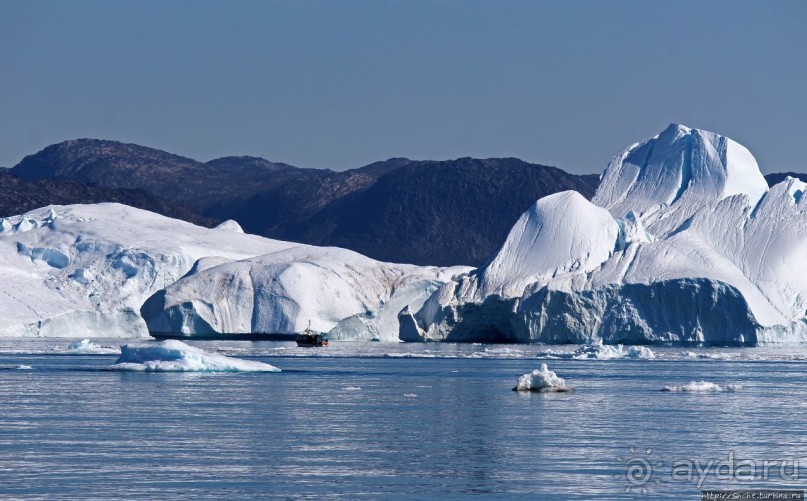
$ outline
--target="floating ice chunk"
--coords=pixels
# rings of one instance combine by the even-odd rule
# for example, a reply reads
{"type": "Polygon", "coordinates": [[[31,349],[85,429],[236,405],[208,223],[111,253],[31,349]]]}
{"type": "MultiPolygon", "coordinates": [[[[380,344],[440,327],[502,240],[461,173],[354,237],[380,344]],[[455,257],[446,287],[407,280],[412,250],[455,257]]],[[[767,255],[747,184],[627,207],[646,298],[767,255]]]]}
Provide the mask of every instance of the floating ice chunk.
{"type": "Polygon", "coordinates": [[[741,386],[732,384],[728,385],[724,388],[714,383],[705,381],[692,381],[692,382],[679,386],[666,386],[660,391],[671,392],[718,392],[727,391],[732,392],[740,390],[741,386]]]}
{"type": "Polygon", "coordinates": [[[402,396],[409,398],[415,398],[419,395],[412,393],[407,393],[409,394],[405,394],[402,396]]]}
{"type": "Polygon", "coordinates": [[[546,364],[541,364],[540,369],[533,370],[531,373],[525,374],[520,377],[514,390],[519,391],[559,392],[571,391],[575,388],[567,384],[564,379],[557,376],[555,372],[549,370],[546,364]]]}
{"type": "Polygon", "coordinates": [[[626,353],[626,358],[635,359],[655,359],[656,357],[655,353],[651,349],[644,346],[631,346],[626,353]]]}
{"type": "Polygon", "coordinates": [[[190,346],[178,340],[167,340],[162,342],[139,345],[121,345],[121,355],[115,364],[111,366],[110,370],[158,372],[280,372],[280,369],[266,363],[237,359],[214,353],[190,346]]]}
{"type": "Polygon", "coordinates": [[[361,389],[360,387],[354,386],[347,386],[343,388],[343,389],[347,391],[360,391],[361,389]]]}
{"type": "Polygon", "coordinates": [[[116,354],[121,353],[119,349],[113,347],[103,346],[94,343],[87,339],[83,339],[83,340],[71,343],[66,350],[71,353],[88,354],[116,354]]]}
{"type": "Polygon", "coordinates": [[[577,359],[594,359],[605,360],[626,358],[635,359],[656,359],[655,353],[649,348],[642,346],[632,346],[625,350],[624,346],[620,344],[614,346],[597,343],[580,347],[573,353],[572,358],[577,359]]]}
{"type": "Polygon", "coordinates": [[[14,367],[15,370],[32,370],[32,367],[29,365],[19,364],[14,367]]]}

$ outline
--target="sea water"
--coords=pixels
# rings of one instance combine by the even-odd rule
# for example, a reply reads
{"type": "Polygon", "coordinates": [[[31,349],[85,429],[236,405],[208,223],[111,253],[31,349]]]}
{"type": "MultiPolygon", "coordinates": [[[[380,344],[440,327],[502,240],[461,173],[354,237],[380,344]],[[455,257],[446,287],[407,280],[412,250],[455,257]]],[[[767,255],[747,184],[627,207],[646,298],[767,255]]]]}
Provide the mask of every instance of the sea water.
{"type": "MultiPolygon", "coordinates": [[[[70,352],[67,340],[3,340],[0,344],[0,497],[179,498],[342,498],[346,499],[479,497],[484,498],[698,498],[701,489],[803,488],[807,483],[807,427],[803,426],[807,399],[806,352],[787,349],[658,349],[656,359],[578,360],[546,357],[547,347],[368,343],[333,343],[328,348],[302,349],[290,343],[192,343],[214,352],[271,363],[283,373],[123,373],[104,370],[118,358],[112,353],[91,354],[70,352]],[[569,393],[524,393],[512,391],[518,378],[543,363],[577,389],[569,393]],[[733,392],[683,393],[661,392],[662,387],[700,381],[743,387],[733,392]]],[[[108,350],[116,341],[94,341],[108,350]]],[[[552,348],[572,352],[575,347],[552,348]]]]}

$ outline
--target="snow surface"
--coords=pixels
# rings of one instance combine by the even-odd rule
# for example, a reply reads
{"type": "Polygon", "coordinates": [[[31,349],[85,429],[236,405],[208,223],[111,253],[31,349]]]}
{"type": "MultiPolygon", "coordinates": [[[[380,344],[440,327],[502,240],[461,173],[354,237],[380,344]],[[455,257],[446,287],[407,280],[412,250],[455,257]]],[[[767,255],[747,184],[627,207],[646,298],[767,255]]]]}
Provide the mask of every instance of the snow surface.
{"type": "Polygon", "coordinates": [[[727,391],[731,392],[738,391],[742,388],[740,385],[728,385],[724,388],[714,383],[705,381],[693,381],[684,385],[678,386],[666,386],[660,391],[671,392],[718,392],[727,391]]]}
{"type": "Polygon", "coordinates": [[[519,391],[554,392],[566,392],[575,389],[566,383],[565,380],[557,376],[555,372],[549,370],[546,364],[542,363],[539,369],[534,370],[530,373],[525,374],[520,377],[514,390],[519,391]]]}
{"type": "Polygon", "coordinates": [[[266,363],[236,359],[190,346],[178,340],[167,340],[162,342],[137,345],[121,345],[121,355],[114,365],[110,366],[109,370],[152,372],[281,372],[278,368],[266,363]]]}

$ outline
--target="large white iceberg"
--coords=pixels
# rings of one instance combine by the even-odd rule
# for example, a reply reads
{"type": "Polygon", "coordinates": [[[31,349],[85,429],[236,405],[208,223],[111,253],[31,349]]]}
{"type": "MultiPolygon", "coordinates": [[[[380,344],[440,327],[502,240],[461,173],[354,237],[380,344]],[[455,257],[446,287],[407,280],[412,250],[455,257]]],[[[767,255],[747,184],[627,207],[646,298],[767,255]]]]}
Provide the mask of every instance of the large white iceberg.
{"type": "Polygon", "coordinates": [[[620,152],[607,168],[592,203],[571,192],[555,194],[538,201],[515,225],[504,244],[486,265],[441,286],[418,310],[411,309],[401,312],[401,338],[409,340],[492,341],[565,343],[750,345],[807,341],[807,202],[804,182],[789,178],[769,189],[753,157],[744,147],[723,136],[674,124],[657,136],[620,152]]]}
{"type": "Polygon", "coordinates": [[[420,306],[440,285],[468,268],[441,268],[383,263],[346,249],[298,246],[240,261],[221,264],[190,274],[156,294],[145,303],[141,311],[152,332],[166,332],[189,337],[216,334],[291,334],[303,331],[309,324],[314,331],[327,332],[330,340],[398,340],[398,312],[408,306],[420,306]]]}
{"type": "Polygon", "coordinates": [[[229,357],[190,346],[178,340],[167,340],[162,342],[137,345],[121,345],[121,355],[114,365],[110,366],[109,370],[153,372],[281,372],[278,368],[266,363],[239,359],[229,357]]]}
{"type": "Polygon", "coordinates": [[[108,337],[143,337],[148,335],[146,324],[139,314],[139,308],[149,296],[188,273],[200,259],[237,260],[298,245],[235,232],[231,223],[222,229],[209,229],[120,204],[52,206],[17,216],[3,218],[0,227],[0,319],[0,336],[83,337],[89,335],[108,337]]]}

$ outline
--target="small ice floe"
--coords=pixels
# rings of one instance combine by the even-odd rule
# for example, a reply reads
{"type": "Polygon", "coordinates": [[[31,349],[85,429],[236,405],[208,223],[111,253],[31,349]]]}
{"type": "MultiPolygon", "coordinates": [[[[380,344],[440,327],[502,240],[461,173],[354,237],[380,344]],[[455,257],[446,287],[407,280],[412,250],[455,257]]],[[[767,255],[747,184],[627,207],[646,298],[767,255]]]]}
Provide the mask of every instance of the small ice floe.
{"type": "Polygon", "coordinates": [[[67,353],[86,354],[119,354],[120,350],[114,347],[97,345],[88,339],[83,339],[83,340],[71,343],[67,349],[67,353]]]}
{"type": "Polygon", "coordinates": [[[115,364],[108,368],[111,370],[157,372],[281,372],[278,368],[266,363],[236,359],[190,346],[178,340],[166,340],[161,342],[138,345],[127,345],[121,346],[121,354],[115,364]]]}
{"type": "Polygon", "coordinates": [[[625,358],[632,359],[656,359],[655,353],[651,349],[644,346],[631,346],[626,349],[622,344],[614,345],[605,345],[599,343],[597,344],[592,344],[580,347],[572,355],[572,359],[596,359],[600,360],[621,359],[625,358]]]}
{"type": "Polygon", "coordinates": [[[343,388],[343,389],[347,391],[360,391],[361,389],[360,387],[354,386],[347,386],[343,388]]]}
{"type": "Polygon", "coordinates": [[[550,392],[566,392],[574,390],[573,386],[567,384],[564,379],[557,376],[555,372],[549,370],[546,364],[541,364],[540,369],[534,370],[530,373],[525,374],[520,377],[515,388],[512,390],[519,391],[550,392]]]}
{"type": "Polygon", "coordinates": [[[28,365],[20,364],[14,367],[15,370],[31,370],[33,369],[32,366],[28,365]]]}
{"type": "Polygon", "coordinates": [[[408,393],[403,395],[403,396],[409,398],[415,398],[419,395],[412,393],[408,393]]]}
{"type": "Polygon", "coordinates": [[[690,351],[682,352],[682,356],[689,358],[705,359],[718,360],[724,360],[732,358],[732,354],[720,353],[698,353],[690,351]]]}
{"type": "Polygon", "coordinates": [[[666,386],[660,390],[666,392],[699,392],[703,393],[708,392],[724,392],[722,391],[734,392],[743,388],[739,385],[734,385],[732,384],[722,387],[714,383],[705,381],[692,381],[692,382],[679,386],[666,386]]]}
{"type": "Polygon", "coordinates": [[[579,347],[573,352],[555,351],[551,349],[537,353],[537,358],[562,359],[589,360],[635,359],[650,360],[657,358],[655,354],[650,348],[644,346],[630,346],[626,349],[622,344],[614,345],[603,345],[602,341],[579,347]]]}

